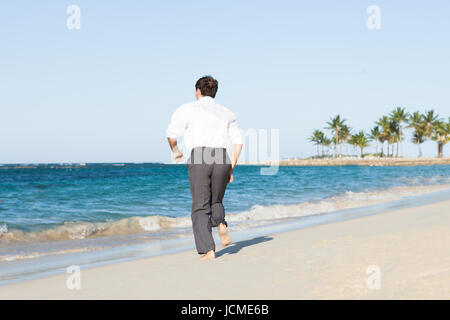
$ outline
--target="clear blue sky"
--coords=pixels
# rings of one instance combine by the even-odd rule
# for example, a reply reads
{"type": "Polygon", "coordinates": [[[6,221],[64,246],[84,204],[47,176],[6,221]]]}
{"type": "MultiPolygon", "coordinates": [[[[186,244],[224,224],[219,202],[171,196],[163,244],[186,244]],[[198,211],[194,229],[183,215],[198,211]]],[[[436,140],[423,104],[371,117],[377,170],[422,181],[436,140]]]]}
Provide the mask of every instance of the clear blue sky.
{"type": "MultiPolygon", "coordinates": [[[[434,109],[446,119],[450,114],[449,92],[450,58],[450,1],[372,1],[358,0],[336,1],[277,1],[253,0],[105,1],[93,0],[27,1],[1,1],[0,8],[0,163],[168,161],[170,156],[165,137],[165,130],[171,114],[178,105],[194,99],[194,82],[202,75],[211,74],[219,80],[220,86],[216,100],[234,111],[242,129],[279,128],[281,157],[314,155],[315,147],[306,139],[315,128],[323,128],[329,117],[339,113],[345,117],[352,128],[369,130],[376,119],[398,106],[405,106],[409,111],[434,109]],[[366,8],[373,4],[381,7],[381,30],[369,30],[366,26],[366,8]],[[73,3],[81,8],[81,30],[68,30],[66,9],[73,3]]],[[[425,155],[436,155],[435,142],[427,142],[424,147],[425,155]]],[[[416,147],[408,142],[404,149],[406,155],[417,155],[416,147]]],[[[449,156],[449,145],[444,153],[449,156]]]]}

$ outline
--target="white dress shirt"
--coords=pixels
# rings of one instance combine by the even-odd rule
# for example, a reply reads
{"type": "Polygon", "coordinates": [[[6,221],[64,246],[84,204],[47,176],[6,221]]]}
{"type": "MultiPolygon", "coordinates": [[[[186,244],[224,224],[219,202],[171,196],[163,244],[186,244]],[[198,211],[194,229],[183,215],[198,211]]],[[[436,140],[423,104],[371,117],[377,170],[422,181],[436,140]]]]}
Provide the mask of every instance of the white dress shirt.
{"type": "Polygon", "coordinates": [[[175,139],[184,133],[184,142],[189,154],[194,147],[228,148],[230,140],[232,144],[242,144],[242,138],[238,127],[235,121],[235,115],[227,108],[216,103],[212,97],[206,96],[196,101],[181,105],[173,114],[170,123],[167,128],[166,134],[168,138],[175,139]]]}

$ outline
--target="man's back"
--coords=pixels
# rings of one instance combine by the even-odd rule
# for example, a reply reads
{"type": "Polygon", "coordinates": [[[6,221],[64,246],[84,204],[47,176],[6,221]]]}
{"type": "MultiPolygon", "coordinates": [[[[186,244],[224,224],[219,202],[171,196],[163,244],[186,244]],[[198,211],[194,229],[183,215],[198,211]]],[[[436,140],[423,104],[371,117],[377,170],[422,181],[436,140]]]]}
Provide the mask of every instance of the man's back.
{"type": "Polygon", "coordinates": [[[227,108],[216,103],[213,98],[206,96],[196,101],[182,105],[176,110],[167,129],[167,137],[174,138],[184,133],[184,139],[187,149],[191,150],[196,147],[227,148],[231,139],[232,144],[238,144],[242,143],[240,133],[235,121],[235,115],[227,108]]]}

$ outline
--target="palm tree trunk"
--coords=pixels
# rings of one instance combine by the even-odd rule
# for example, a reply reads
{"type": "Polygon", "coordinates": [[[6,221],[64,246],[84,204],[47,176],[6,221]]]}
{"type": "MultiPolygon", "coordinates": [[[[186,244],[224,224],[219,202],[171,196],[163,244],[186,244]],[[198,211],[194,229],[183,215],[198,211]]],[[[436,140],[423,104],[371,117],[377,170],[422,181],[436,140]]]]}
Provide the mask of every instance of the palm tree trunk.
{"type": "Polygon", "coordinates": [[[400,154],[400,151],[399,146],[401,147],[402,140],[402,136],[401,121],[398,122],[399,130],[399,139],[397,147],[397,155],[399,158],[400,154]]]}
{"type": "Polygon", "coordinates": [[[438,146],[438,158],[442,158],[443,156],[443,143],[440,141],[437,142],[438,146]]]}
{"type": "Polygon", "coordinates": [[[335,136],[336,134],[335,139],[335,157],[337,157],[338,149],[338,130],[335,130],[335,136]]]}
{"type": "Polygon", "coordinates": [[[419,152],[419,156],[417,157],[421,158],[422,156],[421,144],[419,142],[418,144],[419,152]]]}

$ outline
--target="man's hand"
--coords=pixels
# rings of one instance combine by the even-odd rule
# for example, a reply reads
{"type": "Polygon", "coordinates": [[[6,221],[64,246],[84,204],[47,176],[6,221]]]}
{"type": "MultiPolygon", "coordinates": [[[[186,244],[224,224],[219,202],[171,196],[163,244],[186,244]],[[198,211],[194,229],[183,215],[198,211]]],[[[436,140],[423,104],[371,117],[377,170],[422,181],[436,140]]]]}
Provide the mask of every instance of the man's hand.
{"type": "Polygon", "coordinates": [[[232,167],[229,174],[229,179],[228,183],[232,183],[234,179],[233,173],[234,167],[232,167]]]}
{"type": "Polygon", "coordinates": [[[177,150],[173,152],[173,161],[174,159],[175,163],[178,163],[183,162],[183,154],[179,151],[177,150]]]}
{"type": "Polygon", "coordinates": [[[175,163],[183,162],[183,155],[179,150],[177,144],[177,139],[174,139],[168,138],[168,141],[172,151],[172,156],[175,163]]]}

